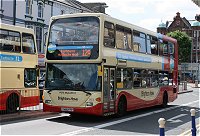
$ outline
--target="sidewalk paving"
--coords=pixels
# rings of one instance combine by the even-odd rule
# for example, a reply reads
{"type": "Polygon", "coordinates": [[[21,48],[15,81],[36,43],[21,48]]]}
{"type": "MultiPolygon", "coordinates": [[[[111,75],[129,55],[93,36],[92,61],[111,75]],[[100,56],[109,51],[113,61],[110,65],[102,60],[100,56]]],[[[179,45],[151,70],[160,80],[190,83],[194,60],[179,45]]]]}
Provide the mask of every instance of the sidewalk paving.
{"type": "Polygon", "coordinates": [[[38,110],[26,111],[24,110],[16,113],[10,114],[0,114],[0,124],[3,124],[7,122],[19,120],[30,119],[41,118],[54,116],[59,114],[60,113],[48,112],[43,112],[43,110],[38,110]]]}
{"type": "Polygon", "coordinates": [[[200,84],[198,84],[198,87],[195,87],[195,84],[193,83],[187,83],[187,87],[185,91],[183,87],[184,85],[183,84],[179,85],[179,90],[178,94],[186,93],[193,92],[194,87],[195,88],[200,88],[200,84]]]}

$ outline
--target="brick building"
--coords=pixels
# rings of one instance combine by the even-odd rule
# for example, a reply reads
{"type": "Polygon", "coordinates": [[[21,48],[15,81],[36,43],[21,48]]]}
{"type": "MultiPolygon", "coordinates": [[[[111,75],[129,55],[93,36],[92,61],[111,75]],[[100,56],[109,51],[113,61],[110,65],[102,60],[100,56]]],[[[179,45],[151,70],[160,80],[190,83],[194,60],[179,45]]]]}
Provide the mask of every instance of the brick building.
{"type": "Polygon", "coordinates": [[[196,20],[188,20],[184,17],[181,17],[179,12],[177,12],[175,18],[174,16],[173,21],[168,21],[165,23],[161,22],[157,28],[157,32],[164,34],[178,30],[184,32],[186,32],[188,36],[192,39],[192,56],[191,61],[195,63],[200,63],[200,22],[196,20]]]}

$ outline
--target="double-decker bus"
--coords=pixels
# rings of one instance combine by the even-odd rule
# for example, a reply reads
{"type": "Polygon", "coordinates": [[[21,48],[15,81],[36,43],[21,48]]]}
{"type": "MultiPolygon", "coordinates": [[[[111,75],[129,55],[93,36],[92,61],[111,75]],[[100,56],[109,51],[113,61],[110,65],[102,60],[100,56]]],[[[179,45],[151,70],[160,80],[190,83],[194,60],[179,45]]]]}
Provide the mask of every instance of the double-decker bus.
{"type": "Polygon", "coordinates": [[[46,73],[45,88],[43,94],[43,111],[64,112],[86,114],[101,116],[105,116],[115,114],[119,116],[123,115],[128,111],[158,105],[166,107],[168,103],[173,101],[177,98],[178,86],[177,73],[178,75],[178,48],[177,41],[174,39],[125,22],[100,13],[80,13],[75,14],[56,16],[52,17],[50,21],[47,43],[46,56],[46,73]]]}
{"type": "Polygon", "coordinates": [[[0,88],[0,111],[7,111],[7,113],[12,113],[17,111],[17,108],[21,108],[38,105],[39,103],[39,92],[37,80],[38,80],[37,67],[38,69],[38,57],[35,38],[33,30],[22,27],[4,24],[0,23],[0,59],[1,63],[0,68],[1,81],[0,88]]]}

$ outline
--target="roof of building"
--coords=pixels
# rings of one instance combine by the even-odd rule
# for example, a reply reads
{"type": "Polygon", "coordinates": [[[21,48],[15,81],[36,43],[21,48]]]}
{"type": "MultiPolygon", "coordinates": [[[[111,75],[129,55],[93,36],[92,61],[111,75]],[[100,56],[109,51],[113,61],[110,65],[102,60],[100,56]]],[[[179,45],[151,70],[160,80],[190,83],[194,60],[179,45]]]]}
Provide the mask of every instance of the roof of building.
{"type": "Polygon", "coordinates": [[[158,27],[159,28],[166,28],[166,24],[162,22],[161,22],[158,27]]]}
{"type": "Polygon", "coordinates": [[[200,7],[200,0],[192,0],[194,3],[200,7]]]}
{"type": "Polygon", "coordinates": [[[200,26],[200,22],[199,21],[195,21],[192,25],[193,26],[200,26]]]}

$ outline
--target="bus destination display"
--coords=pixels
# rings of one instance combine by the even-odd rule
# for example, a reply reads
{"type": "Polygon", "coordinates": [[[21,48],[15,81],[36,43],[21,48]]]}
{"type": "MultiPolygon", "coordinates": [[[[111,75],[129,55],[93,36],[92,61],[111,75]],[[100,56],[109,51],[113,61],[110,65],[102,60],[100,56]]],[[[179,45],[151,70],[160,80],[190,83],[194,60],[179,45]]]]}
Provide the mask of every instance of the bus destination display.
{"type": "Polygon", "coordinates": [[[59,52],[58,56],[67,57],[90,57],[91,53],[91,50],[89,49],[83,49],[79,50],[81,49],[75,50],[76,49],[72,50],[60,50],[60,54],[59,52]]]}

